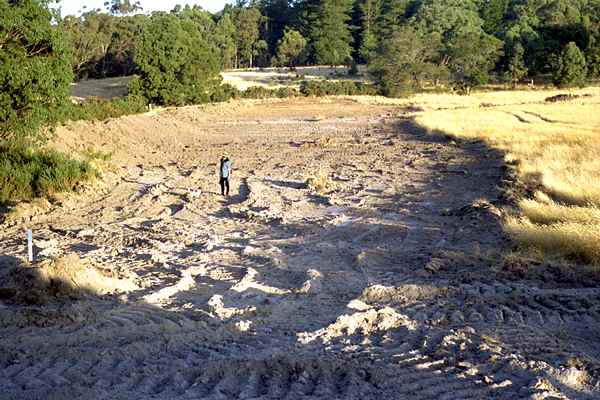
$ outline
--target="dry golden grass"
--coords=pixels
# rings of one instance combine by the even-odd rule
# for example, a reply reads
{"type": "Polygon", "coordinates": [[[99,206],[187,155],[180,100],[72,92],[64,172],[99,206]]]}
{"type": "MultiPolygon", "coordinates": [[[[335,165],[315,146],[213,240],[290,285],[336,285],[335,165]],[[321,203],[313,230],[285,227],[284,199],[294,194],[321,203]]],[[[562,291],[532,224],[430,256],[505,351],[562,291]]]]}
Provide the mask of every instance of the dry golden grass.
{"type": "Polygon", "coordinates": [[[311,189],[322,195],[329,193],[337,189],[337,184],[321,169],[319,169],[318,173],[313,176],[308,177],[306,181],[306,186],[311,189]]]}
{"type": "Polygon", "coordinates": [[[593,95],[561,103],[545,103],[531,100],[556,94],[552,92],[521,92],[489,93],[485,96],[496,96],[495,105],[511,96],[513,105],[472,107],[473,99],[465,99],[466,108],[431,111],[417,116],[417,122],[431,131],[440,131],[461,138],[485,139],[491,147],[505,151],[507,160],[516,162],[519,176],[525,182],[538,185],[542,188],[533,199],[525,199],[519,203],[523,218],[506,220],[506,230],[520,242],[537,248],[548,254],[559,254],[600,265],[600,111],[600,89],[588,88],[574,93],[593,95]]]}

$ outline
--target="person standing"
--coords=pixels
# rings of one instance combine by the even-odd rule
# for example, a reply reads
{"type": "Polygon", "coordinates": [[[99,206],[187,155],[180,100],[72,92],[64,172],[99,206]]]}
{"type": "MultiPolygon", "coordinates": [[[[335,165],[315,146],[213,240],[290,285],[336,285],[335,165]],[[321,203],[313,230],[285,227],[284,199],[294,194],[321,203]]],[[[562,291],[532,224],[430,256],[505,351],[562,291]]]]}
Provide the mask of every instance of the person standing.
{"type": "Polygon", "coordinates": [[[223,155],[220,161],[220,169],[219,173],[220,175],[220,179],[221,195],[225,196],[229,196],[229,190],[230,186],[229,182],[231,174],[231,162],[227,156],[223,155]]]}

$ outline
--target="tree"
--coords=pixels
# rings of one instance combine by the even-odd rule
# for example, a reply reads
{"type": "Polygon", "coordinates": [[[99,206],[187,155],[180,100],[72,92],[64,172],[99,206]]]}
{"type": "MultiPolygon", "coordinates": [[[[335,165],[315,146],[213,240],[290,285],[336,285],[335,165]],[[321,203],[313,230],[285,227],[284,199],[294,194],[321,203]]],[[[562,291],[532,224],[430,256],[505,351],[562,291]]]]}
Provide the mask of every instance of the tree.
{"type": "Polygon", "coordinates": [[[443,47],[440,34],[429,34],[409,26],[402,26],[395,31],[390,39],[383,42],[369,66],[369,70],[375,78],[377,84],[384,95],[396,97],[409,93],[421,88],[424,80],[436,80],[446,75],[445,67],[439,63],[443,47]]]}
{"type": "Polygon", "coordinates": [[[236,42],[237,46],[236,65],[236,69],[242,62],[251,68],[254,66],[254,58],[257,52],[257,45],[260,39],[260,27],[262,16],[259,10],[254,7],[247,8],[243,7],[234,8],[234,23],[236,27],[236,42]]]}
{"type": "Polygon", "coordinates": [[[588,64],[588,75],[593,78],[597,78],[600,77],[600,46],[596,46],[589,49],[587,56],[588,64]]]}
{"type": "Polygon", "coordinates": [[[376,29],[376,23],[381,14],[381,0],[362,0],[360,4],[362,27],[363,28],[361,38],[359,53],[362,58],[368,62],[373,55],[378,45],[376,29]]]}
{"type": "Polygon", "coordinates": [[[236,28],[232,21],[230,13],[224,13],[218,21],[215,30],[215,42],[220,51],[222,67],[226,69],[234,67],[234,64],[237,51],[235,36],[236,34],[236,28]]]}
{"type": "Polygon", "coordinates": [[[112,29],[105,29],[106,25],[110,23],[111,17],[107,15],[93,11],[85,13],[79,18],[72,16],[68,16],[60,23],[60,28],[69,35],[70,40],[72,44],[72,67],[77,79],[95,76],[96,64],[106,56],[111,43],[111,33],[112,29]]]}
{"type": "Polygon", "coordinates": [[[490,73],[495,66],[502,53],[502,42],[494,37],[484,33],[466,32],[455,37],[448,45],[449,66],[452,81],[457,84],[462,91],[468,95],[472,87],[487,83],[490,77],[490,73]]]}
{"type": "Polygon", "coordinates": [[[378,43],[389,39],[397,28],[407,23],[407,15],[411,1],[409,0],[381,0],[381,10],[376,20],[376,26],[375,33],[378,43]]]}
{"type": "Polygon", "coordinates": [[[352,59],[352,37],[348,23],[351,19],[350,14],[352,10],[352,0],[322,0],[316,10],[317,14],[314,25],[311,30],[311,43],[315,62],[322,64],[335,65],[346,63],[352,59]]]}
{"type": "Polygon", "coordinates": [[[292,26],[296,16],[290,0],[259,0],[258,5],[259,9],[265,20],[264,38],[268,44],[271,54],[275,54],[278,45],[286,30],[293,29],[292,26]]]}
{"type": "Polygon", "coordinates": [[[72,80],[71,57],[67,38],[62,31],[52,26],[51,22],[54,17],[44,4],[34,0],[0,1],[0,141],[11,144],[42,139],[39,128],[43,125],[54,121],[58,112],[69,100],[70,84],[72,80]]]}
{"type": "Polygon", "coordinates": [[[283,38],[278,42],[276,62],[279,65],[293,67],[297,65],[301,62],[305,52],[307,44],[306,39],[301,34],[301,33],[295,30],[287,30],[284,34],[283,38]]]}
{"type": "Polygon", "coordinates": [[[528,71],[527,67],[525,65],[523,55],[524,57],[524,49],[522,45],[518,42],[512,46],[510,50],[507,67],[505,72],[505,76],[506,80],[512,84],[513,88],[527,75],[528,71]]]}
{"type": "Polygon", "coordinates": [[[197,25],[190,19],[171,14],[156,13],[152,17],[136,42],[135,51],[135,61],[138,67],[139,79],[132,81],[130,88],[132,94],[142,96],[154,103],[168,105],[179,105],[201,103],[208,101],[221,82],[220,72],[220,59],[218,49],[210,44],[197,25]]]}
{"type": "Polygon", "coordinates": [[[129,0],[112,0],[109,2],[105,2],[104,4],[107,8],[110,14],[115,15],[127,15],[133,13],[137,11],[141,11],[142,9],[141,5],[139,1],[133,2],[129,0]]]}
{"type": "Polygon", "coordinates": [[[483,21],[483,30],[489,34],[494,35],[500,32],[502,28],[503,20],[508,10],[509,0],[479,0],[479,14],[483,21]]]}
{"type": "Polygon", "coordinates": [[[554,83],[558,86],[564,87],[577,86],[584,86],[587,73],[586,59],[584,55],[574,42],[571,42],[566,45],[559,58],[553,76],[554,83]]]}
{"type": "Polygon", "coordinates": [[[420,29],[441,34],[445,42],[449,42],[456,37],[465,33],[472,32],[481,33],[483,22],[479,15],[478,7],[474,0],[423,0],[421,5],[412,20],[420,29]]]}

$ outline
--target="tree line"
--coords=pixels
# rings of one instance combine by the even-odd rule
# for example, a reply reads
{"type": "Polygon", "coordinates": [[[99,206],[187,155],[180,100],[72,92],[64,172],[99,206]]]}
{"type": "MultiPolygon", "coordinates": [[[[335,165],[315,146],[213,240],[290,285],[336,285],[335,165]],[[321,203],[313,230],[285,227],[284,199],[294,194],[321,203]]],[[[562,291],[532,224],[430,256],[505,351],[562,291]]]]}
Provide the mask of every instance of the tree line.
{"type": "Polygon", "coordinates": [[[221,100],[231,94],[231,89],[221,85],[220,71],[229,68],[320,64],[335,65],[366,64],[381,94],[395,96],[428,86],[449,86],[468,92],[471,87],[493,80],[515,84],[527,78],[545,76],[559,85],[582,85],[586,79],[600,76],[600,0],[240,0],[214,14],[197,7],[177,6],[172,11],[138,15],[139,4],[128,0],[113,0],[106,3],[106,9],[86,11],[80,16],[62,18],[48,7],[49,0],[0,0],[0,138],[34,130],[41,124],[56,118],[57,112],[68,100],[69,84],[74,79],[137,75],[130,85],[130,95],[139,104],[187,104],[221,100]]]}
{"type": "Polygon", "coordinates": [[[466,87],[487,82],[491,76],[499,80],[516,83],[528,77],[552,76],[557,84],[573,80],[577,84],[586,78],[600,76],[600,0],[252,0],[239,0],[233,5],[228,5],[220,12],[212,14],[198,7],[178,6],[169,13],[130,15],[137,8],[128,1],[113,1],[107,6],[108,11],[94,10],[83,13],[80,17],[65,17],[60,26],[70,35],[73,45],[73,69],[78,78],[130,75],[138,69],[134,56],[137,38],[157,20],[168,15],[190,21],[214,49],[220,69],[252,67],[291,66],[318,64],[333,65],[367,63],[386,93],[393,94],[399,91],[422,86],[424,82],[437,82],[450,79],[466,87]]]}

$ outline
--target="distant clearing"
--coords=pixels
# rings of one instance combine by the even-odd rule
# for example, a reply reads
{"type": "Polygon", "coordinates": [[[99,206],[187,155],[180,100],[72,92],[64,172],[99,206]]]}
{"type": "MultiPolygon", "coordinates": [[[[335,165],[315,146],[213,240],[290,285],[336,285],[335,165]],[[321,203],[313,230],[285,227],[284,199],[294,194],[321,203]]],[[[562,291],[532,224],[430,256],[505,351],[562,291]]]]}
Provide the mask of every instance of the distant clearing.
{"type": "MultiPolygon", "coordinates": [[[[344,66],[333,67],[316,66],[312,67],[298,67],[293,70],[286,68],[275,68],[255,69],[233,70],[222,72],[223,82],[231,85],[242,91],[253,86],[259,86],[273,89],[281,87],[298,87],[301,80],[316,80],[329,78],[334,79],[342,79],[363,80],[361,75],[354,77],[348,76],[348,68],[344,66]]],[[[80,81],[72,85],[72,96],[78,99],[93,97],[111,99],[127,95],[127,85],[132,77],[116,77],[118,78],[95,79],[80,81]]]]}

